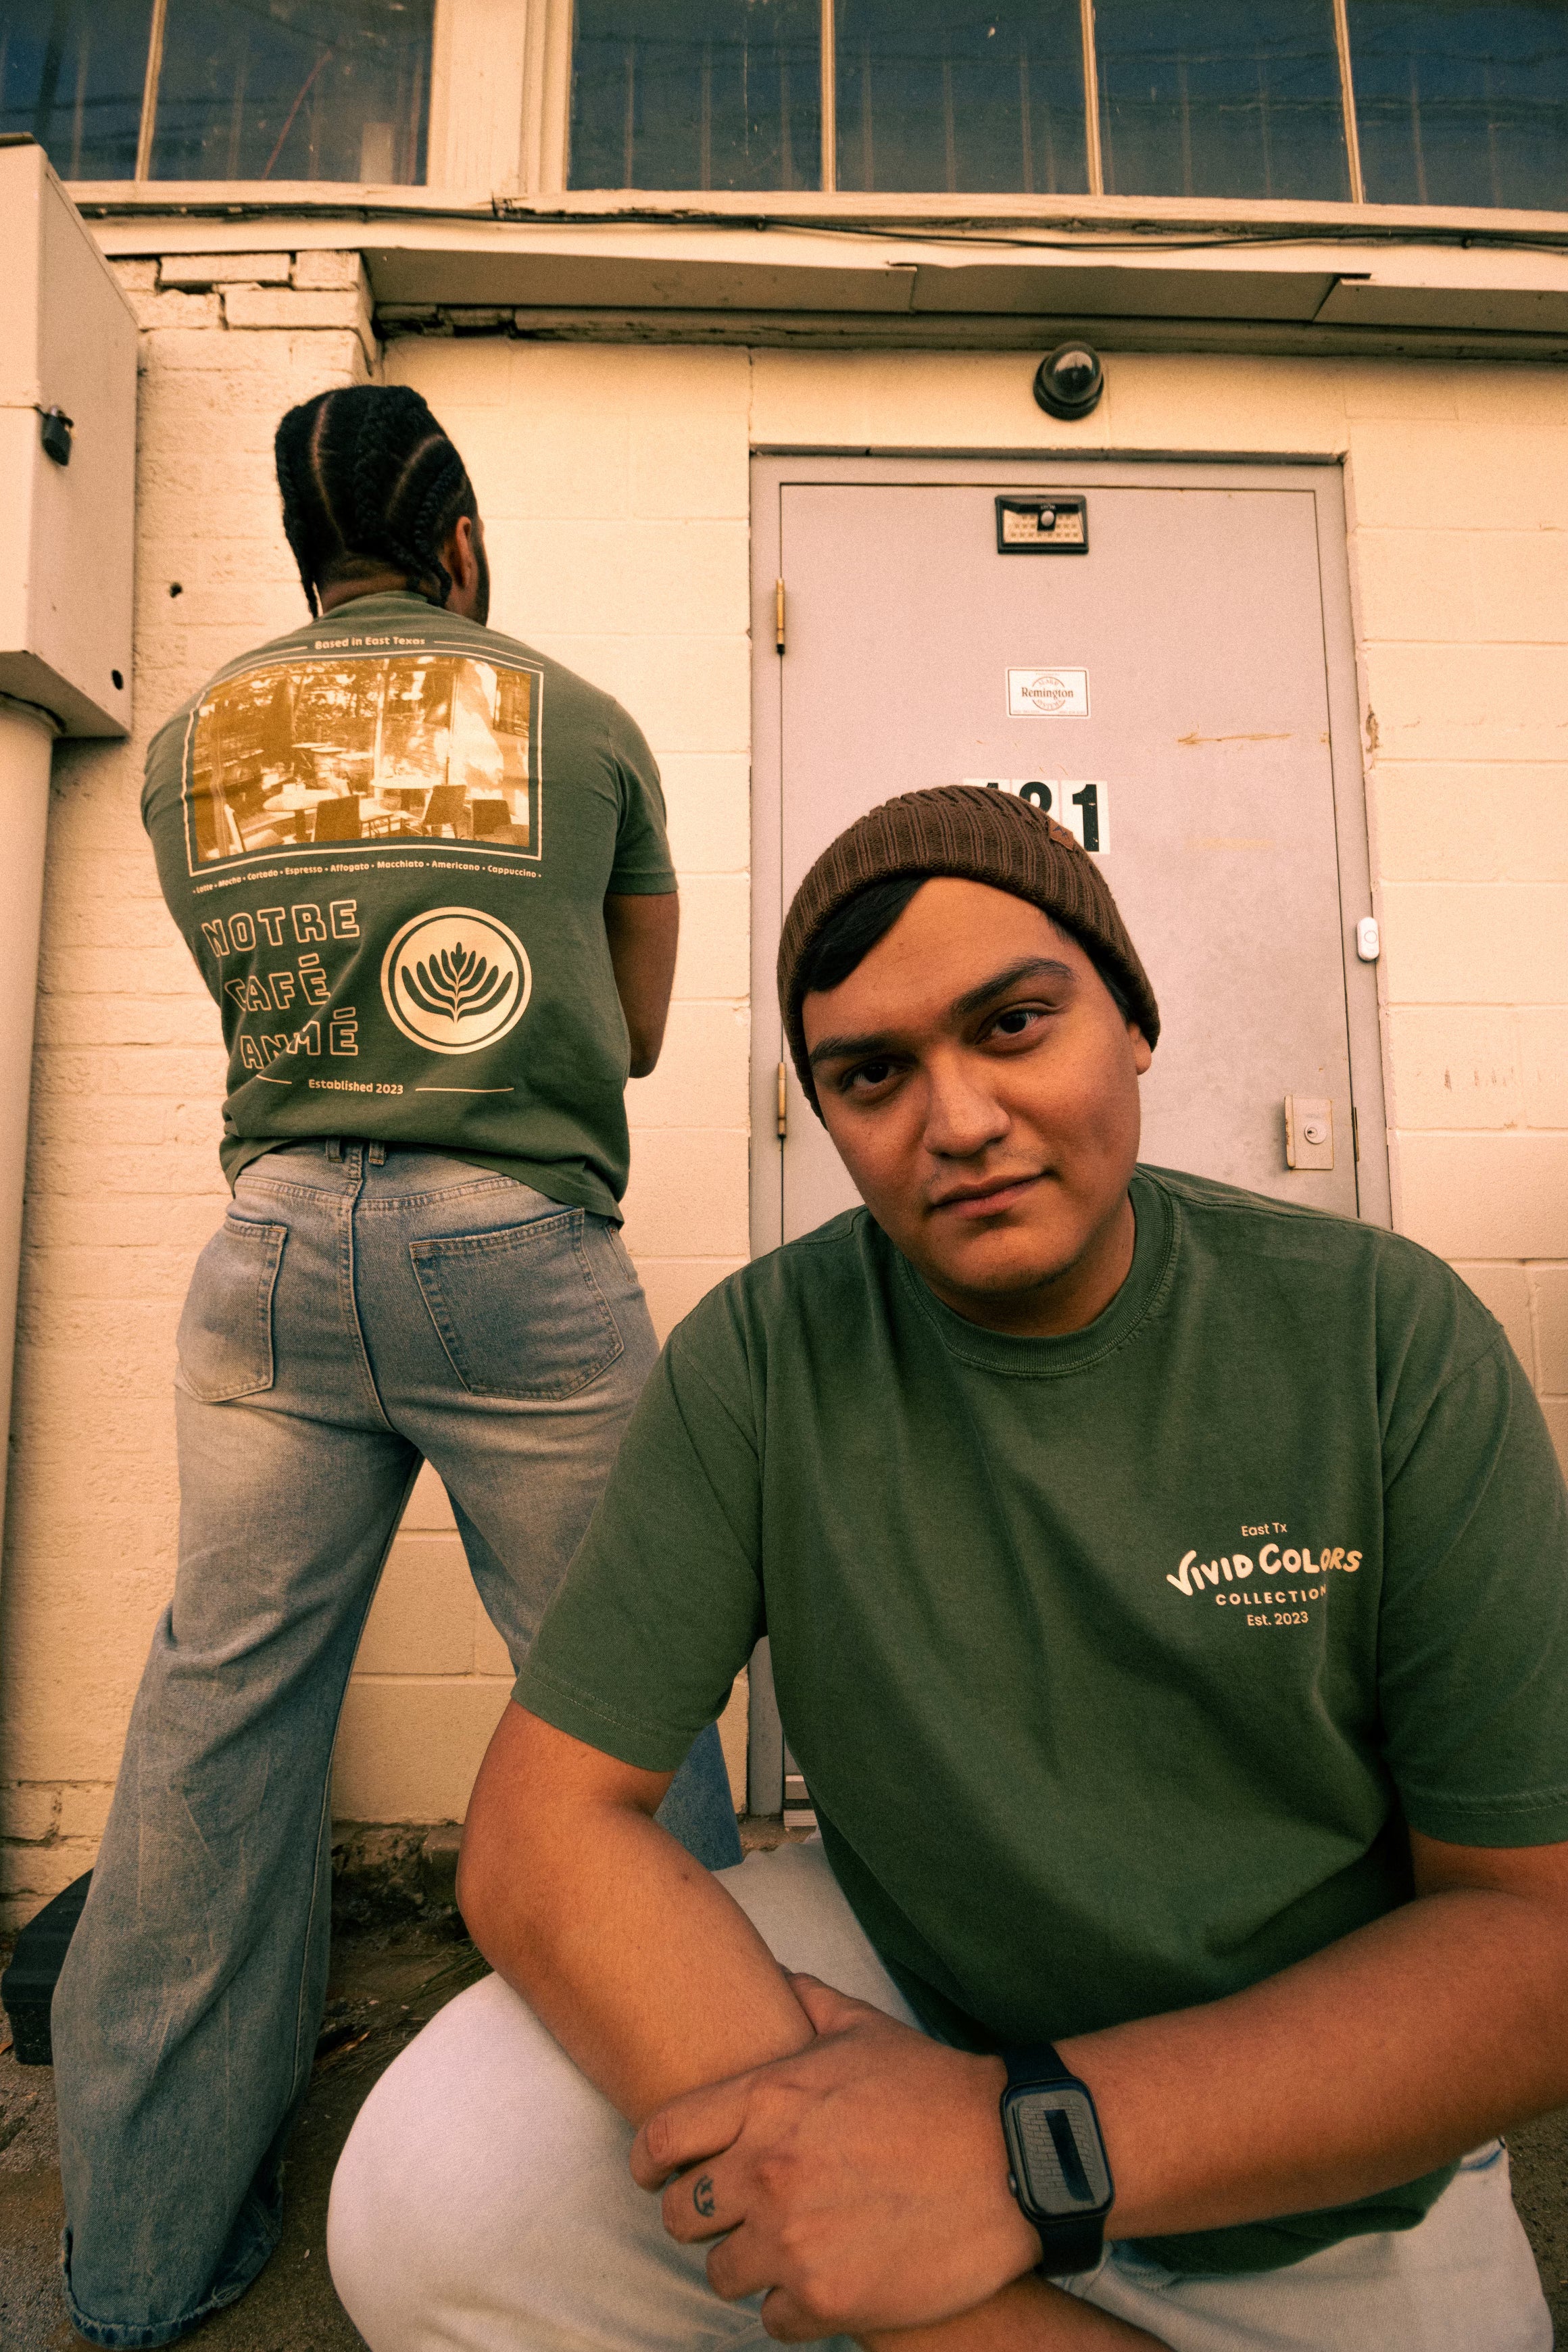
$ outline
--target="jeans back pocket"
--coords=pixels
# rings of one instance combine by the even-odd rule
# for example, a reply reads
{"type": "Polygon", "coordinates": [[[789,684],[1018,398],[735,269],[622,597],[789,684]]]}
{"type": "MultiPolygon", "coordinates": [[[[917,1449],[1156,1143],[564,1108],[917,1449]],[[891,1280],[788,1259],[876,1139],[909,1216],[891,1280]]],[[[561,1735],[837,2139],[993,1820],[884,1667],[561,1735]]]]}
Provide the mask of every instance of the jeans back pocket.
{"type": "Polygon", "coordinates": [[[594,1273],[585,1244],[585,1213],[573,1208],[493,1232],[418,1241],[409,1244],[414,1271],[437,1333],[460,1382],[472,1394],[520,1400],[562,1399],[573,1395],[602,1375],[624,1352],[623,1338],[594,1273]]]}
{"type": "Polygon", "coordinates": [[[239,1216],[231,1212],[199,1256],[177,1333],[180,1381],[192,1395],[206,1402],[228,1402],[268,1390],[274,1382],[273,1298],[288,1228],[239,1216]]]}

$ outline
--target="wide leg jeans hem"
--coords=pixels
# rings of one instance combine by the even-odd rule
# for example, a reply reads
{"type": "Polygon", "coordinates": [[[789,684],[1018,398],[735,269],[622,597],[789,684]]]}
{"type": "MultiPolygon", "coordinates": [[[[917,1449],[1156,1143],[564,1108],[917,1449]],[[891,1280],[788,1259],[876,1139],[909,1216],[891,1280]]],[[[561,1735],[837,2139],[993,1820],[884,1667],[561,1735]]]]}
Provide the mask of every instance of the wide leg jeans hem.
{"type": "Polygon", "coordinates": [[[70,2272],[71,2232],[68,2226],[61,2232],[60,2266],[64,2298],[72,2326],[88,2342],[113,2352],[151,2352],[175,2342],[219,2311],[238,2300],[249,2288],[276,2251],[280,2234],[279,2222],[262,2222],[253,2235],[253,2243],[228,2263],[209,2294],[187,2314],[175,2318],[138,2324],[95,2319],[79,2306],[72,2289],[70,2272]]]}

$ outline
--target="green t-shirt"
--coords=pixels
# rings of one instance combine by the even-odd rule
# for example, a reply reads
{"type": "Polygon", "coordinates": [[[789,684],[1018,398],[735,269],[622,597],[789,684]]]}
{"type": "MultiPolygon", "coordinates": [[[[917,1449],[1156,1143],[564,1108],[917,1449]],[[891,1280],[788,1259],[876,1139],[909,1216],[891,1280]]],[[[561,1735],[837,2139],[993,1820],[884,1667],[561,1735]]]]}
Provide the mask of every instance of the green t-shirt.
{"type": "Polygon", "coordinates": [[[664,894],[674,889],[658,772],[641,732],[615,701],[546,656],[405,592],[363,597],[228,665],[153,739],[142,804],[165,898],[221,1010],[230,1066],[220,1159],[231,1184],[246,1163],[284,1140],[333,1133],[437,1148],[612,1218],[626,1182],[628,1043],[602,916],[605,894],[664,894]]]}
{"type": "MultiPolygon", "coordinates": [[[[1149,1168],[1133,1179],[1137,1241],[1129,1279],[1092,1326],[1063,1339],[1010,1339],[944,1309],[863,1210],[730,1277],[677,1329],[642,1397],[604,1498],[516,1685],[520,1701],[559,1727],[644,1769],[674,1768],[765,1631],[786,1736],[808,1785],[834,1873],[875,1948],[925,2023],[959,2044],[1038,2043],[1215,1999],[1267,1978],[1402,1904],[1413,1891],[1405,1822],[1440,1841],[1504,1847],[1568,1839],[1568,1502],[1541,1412],[1497,1323],[1440,1261],[1389,1233],[1149,1168]]],[[[1353,2208],[1145,2243],[1173,2269],[1219,2272],[1276,2268],[1342,2236],[1415,2222],[1450,2177],[1447,2170],[1353,2208]]]]}

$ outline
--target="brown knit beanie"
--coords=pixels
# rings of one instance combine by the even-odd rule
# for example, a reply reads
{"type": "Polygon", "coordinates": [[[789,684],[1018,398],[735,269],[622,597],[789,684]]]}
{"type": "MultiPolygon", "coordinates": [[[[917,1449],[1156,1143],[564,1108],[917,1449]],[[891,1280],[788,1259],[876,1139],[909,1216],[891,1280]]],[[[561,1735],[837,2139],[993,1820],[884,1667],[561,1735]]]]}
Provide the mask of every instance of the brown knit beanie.
{"type": "Polygon", "coordinates": [[[1023,798],[984,786],[944,785],[900,795],[876,807],[847,829],[823,852],[797,889],[784,923],[777,965],[778,999],[796,1072],[814,1109],[817,1105],[803,1034],[801,973],[809,948],[826,923],[842,906],[869,887],[896,877],[948,876],[984,883],[1028,900],[1060,923],[1114,977],[1151,1048],[1158,1039],[1161,1020],[1152,990],[1102,874],[1068,832],[1023,798]]]}

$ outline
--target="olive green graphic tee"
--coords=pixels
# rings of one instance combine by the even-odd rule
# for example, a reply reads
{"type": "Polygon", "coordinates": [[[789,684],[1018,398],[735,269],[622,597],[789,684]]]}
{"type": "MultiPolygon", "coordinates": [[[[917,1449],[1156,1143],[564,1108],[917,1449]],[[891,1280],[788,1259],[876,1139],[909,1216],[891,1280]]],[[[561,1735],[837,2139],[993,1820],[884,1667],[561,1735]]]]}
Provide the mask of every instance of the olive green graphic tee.
{"type": "MultiPolygon", "coordinates": [[[[1445,1265],[1393,1234],[1147,1168],[1132,1183],[1138,1237],[1128,1281],[1096,1323],[1064,1339],[1015,1339],[972,1325],[942,1307],[863,1210],[752,1265],[715,1289],[673,1335],[640,1401],[605,1496],[515,1687],[519,1701],[562,1729],[641,1769],[672,1769],[765,1632],[787,1738],[807,1782],[834,1873],[874,1946],[926,2025],[962,2045],[1034,2044],[1219,1998],[1270,1976],[1404,1903],[1413,1892],[1405,1824],[1443,1842],[1504,1847],[1568,1840],[1568,1501],[1540,1409],[1497,1324],[1445,1265]]],[[[1447,2182],[1448,2171],[1350,2208],[1146,2243],[1171,2268],[1220,2273],[1278,2267],[1346,2235],[1414,2224],[1447,2182]]]]}
{"type": "Polygon", "coordinates": [[[334,1133],[436,1148],[515,1176],[553,1198],[614,1217],[626,1181],[628,1045],[603,919],[605,896],[674,890],[658,771],[641,732],[613,699],[544,656],[409,593],[361,598],[226,667],[153,739],[142,805],[165,897],[221,1012],[230,1068],[220,1159],[231,1183],[248,1161],[286,1139],[334,1133]]]}

